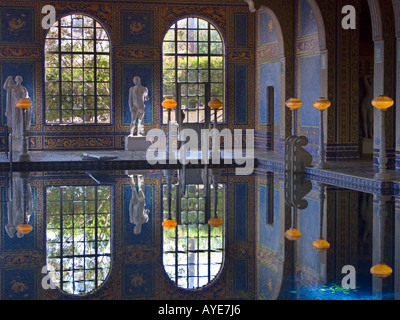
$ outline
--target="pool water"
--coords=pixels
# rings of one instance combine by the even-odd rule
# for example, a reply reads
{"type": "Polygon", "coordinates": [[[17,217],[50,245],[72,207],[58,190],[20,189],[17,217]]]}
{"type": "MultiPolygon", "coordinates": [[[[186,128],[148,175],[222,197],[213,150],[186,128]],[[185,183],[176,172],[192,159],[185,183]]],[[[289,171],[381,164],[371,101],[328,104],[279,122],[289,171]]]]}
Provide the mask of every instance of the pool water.
{"type": "Polygon", "coordinates": [[[398,256],[398,196],[394,194],[363,192],[359,186],[347,189],[302,175],[288,176],[278,170],[274,172],[258,167],[251,176],[237,176],[233,169],[202,169],[179,170],[57,171],[15,173],[3,172],[1,176],[1,241],[0,246],[1,300],[24,299],[32,300],[57,299],[163,299],[183,300],[187,299],[304,300],[396,300],[400,290],[397,279],[399,275],[398,256]],[[385,279],[371,274],[370,268],[379,263],[384,263],[392,269],[385,279]],[[319,239],[325,240],[330,247],[317,250],[312,244],[319,239]],[[285,236],[285,230],[296,229],[302,234],[296,238],[285,236]],[[346,279],[348,272],[342,272],[343,266],[351,266],[354,273],[346,279]],[[213,218],[223,223],[219,227],[210,222],[213,218]],[[168,221],[175,221],[176,225],[168,229],[168,221]],[[347,288],[343,283],[352,284],[354,288],[347,288]],[[19,226],[28,225],[28,232],[19,226]]]}

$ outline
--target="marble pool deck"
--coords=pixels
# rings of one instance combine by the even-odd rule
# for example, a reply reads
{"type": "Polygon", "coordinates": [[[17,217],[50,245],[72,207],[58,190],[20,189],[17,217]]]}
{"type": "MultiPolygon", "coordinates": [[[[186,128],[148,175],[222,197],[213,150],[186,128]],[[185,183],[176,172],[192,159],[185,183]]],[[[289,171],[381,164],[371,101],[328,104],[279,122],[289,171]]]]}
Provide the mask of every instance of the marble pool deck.
{"type": "MultiPolygon", "coordinates": [[[[13,171],[58,171],[81,170],[146,170],[169,169],[178,169],[182,166],[179,161],[175,164],[159,164],[150,165],[146,159],[146,151],[109,150],[105,151],[81,150],[79,151],[30,151],[30,161],[22,162],[18,161],[18,154],[14,153],[12,163],[5,153],[0,153],[0,171],[4,172],[13,171]],[[107,157],[104,159],[83,159],[83,153],[88,153],[96,157],[107,157]]],[[[305,176],[309,179],[329,185],[357,190],[366,192],[388,194],[400,194],[400,171],[388,170],[390,177],[384,181],[376,179],[375,174],[379,171],[372,166],[372,160],[359,160],[355,161],[337,161],[327,162],[330,168],[324,169],[318,169],[314,167],[306,168],[305,176]]],[[[284,173],[284,154],[275,151],[255,150],[254,158],[256,170],[260,170],[284,173]]],[[[210,163],[209,167],[237,168],[235,162],[226,165],[222,159],[219,166],[210,163]]],[[[189,164],[187,168],[201,168],[205,165],[200,162],[196,164],[189,164]]]]}

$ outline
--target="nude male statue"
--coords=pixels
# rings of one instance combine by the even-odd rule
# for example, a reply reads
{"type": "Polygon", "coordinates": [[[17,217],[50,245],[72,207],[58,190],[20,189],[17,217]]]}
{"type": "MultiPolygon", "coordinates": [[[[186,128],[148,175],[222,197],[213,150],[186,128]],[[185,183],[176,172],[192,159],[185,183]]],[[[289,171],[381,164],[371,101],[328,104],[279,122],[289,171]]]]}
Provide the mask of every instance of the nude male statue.
{"type": "Polygon", "coordinates": [[[133,174],[131,177],[131,181],[132,195],[129,207],[129,212],[130,222],[135,225],[134,228],[134,234],[141,234],[141,228],[143,224],[148,222],[149,218],[149,210],[145,208],[144,180],[144,178],[141,174],[137,176],[138,184],[138,190],[136,189],[136,185],[135,180],[133,174]]]}
{"type": "Polygon", "coordinates": [[[141,81],[140,77],[136,76],[133,79],[134,86],[130,88],[129,93],[129,105],[132,117],[130,128],[130,135],[134,135],[136,127],[136,121],[137,123],[137,135],[144,136],[144,126],[145,102],[149,100],[148,93],[148,89],[141,85],[141,81]]]}

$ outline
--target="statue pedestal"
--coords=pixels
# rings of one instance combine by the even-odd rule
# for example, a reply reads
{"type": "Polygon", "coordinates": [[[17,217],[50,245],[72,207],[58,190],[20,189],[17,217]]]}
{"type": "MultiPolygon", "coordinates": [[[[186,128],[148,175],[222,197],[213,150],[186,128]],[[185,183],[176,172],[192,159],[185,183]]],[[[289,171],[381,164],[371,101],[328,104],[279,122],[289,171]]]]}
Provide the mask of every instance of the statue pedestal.
{"type": "Polygon", "coordinates": [[[373,154],[373,139],[367,138],[363,138],[362,141],[362,154],[373,154]]]}
{"type": "Polygon", "coordinates": [[[15,152],[20,153],[22,149],[22,138],[20,137],[17,138],[15,137],[10,138],[12,139],[12,152],[15,152]]]}
{"type": "Polygon", "coordinates": [[[150,143],[146,141],[146,137],[144,136],[130,136],[132,135],[125,137],[125,150],[132,151],[147,151],[149,144],[150,143]]]}
{"type": "Polygon", "coordinates": [[[125,170],[125,174],[130,176],[133,175],[145,175],[149,174],[149,170],[125,170]]]}

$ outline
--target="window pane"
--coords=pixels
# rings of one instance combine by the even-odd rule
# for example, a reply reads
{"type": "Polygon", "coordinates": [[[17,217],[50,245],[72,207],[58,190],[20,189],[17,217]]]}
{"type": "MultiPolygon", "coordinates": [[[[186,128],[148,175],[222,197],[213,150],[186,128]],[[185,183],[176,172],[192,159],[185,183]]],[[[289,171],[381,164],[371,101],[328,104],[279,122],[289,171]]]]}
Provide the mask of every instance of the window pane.
{"type": "Polygon", "coordinates": [[[47,82],[46,83],[46,90],[49,96],[50,95],[58,95],[59,93],[59,82],[57,81],[49,81],[47,82]]]}
{"type": "Polygon", "coordinates": [[[175,39],[175,30],[173,29],[169,29],[171,30],[168,30],[164,38],[164,41],[174,41],[175,39]]]}
{"type": "Polygon", "coordinates": [[[177,32],[177,40],[180,41],[187,41],[187,30],[183,29],[178,29],[177,32]]]}

